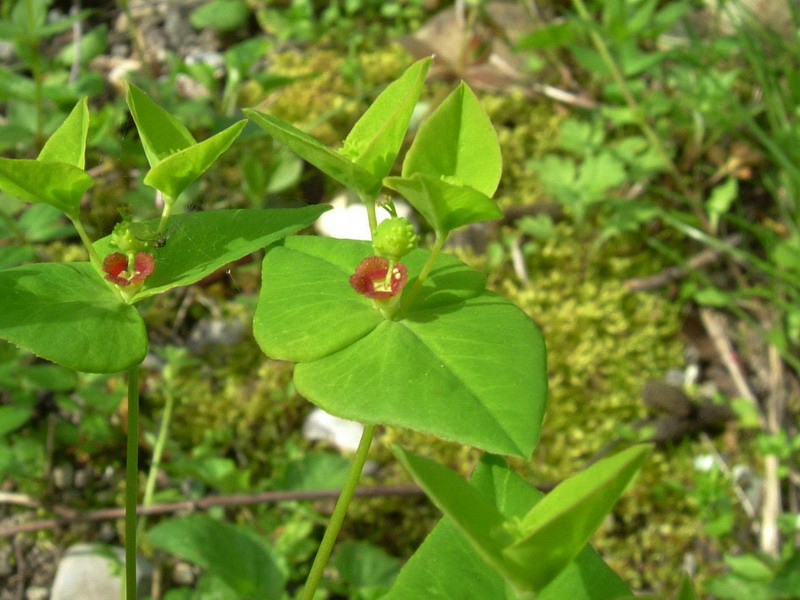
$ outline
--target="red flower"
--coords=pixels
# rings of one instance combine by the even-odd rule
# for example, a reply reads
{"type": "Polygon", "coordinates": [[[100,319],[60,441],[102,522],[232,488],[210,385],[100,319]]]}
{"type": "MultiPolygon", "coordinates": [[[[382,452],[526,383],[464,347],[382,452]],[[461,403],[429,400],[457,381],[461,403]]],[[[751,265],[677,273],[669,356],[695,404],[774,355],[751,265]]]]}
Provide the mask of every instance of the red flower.
{"type": "Polygon", "coordinates": [[[387,274],[389,267],[389,261],[385,258],[377,256],[371,256],[366,258],[357,266],[356,271],[349,279],[350,284],[356,292],[370,298],[379,299],[386,299],[399,295],[408,278],[406,265],[399,263],[394,265],[391,276],[387,283],[387,274]]]}
{"type": "Polygon", "coordinates": [[[134,260],[133,270],[128,270],[128,259],[123,253],[117,252],[107,255],[104,260],[102,269],[106,274],[105,279],[117,285],[124,286],[139,284],[143,282],[154,270],[155,262],[152,254],[144,252],[137,253],[134,260]],[[126,272],[132,273],[128,278],[122,275],[126,272]]]}

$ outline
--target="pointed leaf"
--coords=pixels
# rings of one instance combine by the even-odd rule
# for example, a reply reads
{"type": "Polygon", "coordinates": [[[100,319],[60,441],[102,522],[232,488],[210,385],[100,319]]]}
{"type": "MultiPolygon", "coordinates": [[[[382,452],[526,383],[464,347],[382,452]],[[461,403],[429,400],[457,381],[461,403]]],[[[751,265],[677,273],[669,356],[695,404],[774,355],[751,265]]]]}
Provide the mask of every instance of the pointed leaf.
{"type": "Polygon", "coordinates": [[[264,542],[235,526],[204,515],[191,515],[185,517],[173,518],[156,525],[147,534],[149,542],[154,546],[197,564],[209,572],[219,577],[242,598],[283,598],[284,577],[264,542]]]}
{"type": "Polygon", "coordinates": [[[167,157],[179,151],[194,145],[195,141],[188,129],[180,123],[164,109],[159,106],[141,90],[128,82],[126,100],[133,117],[149,163],[152,167],[167,157]]]}
{"type": "Polygon", "coordinates": [[[81,198],[93,182],[92,177],[78,167],[62,162],[45,162],[36,160],[0,158],[0,189],[12,196],[24,201],[50,204],[73,218],[78,218],[81,198]]]}
{"type": "Polygon", "coordinates": [[[418,61],[408,68],[401,77],[389,85],[376,99],[365,113],[361,116],[348,135],[340,152],[352,161],[377,177],[382,178],[388,175],[405,137],[409,122],[421,92],[432,58],[428,57],[418,61]]]}
{"type": "Polygon", "coordinates": [[[168,156],[152,167],[144,179],[144,183],[162,191],[169,198],[176,198],[192,183],[198,178],[216,161],[218,157],[228,149],[238,136],[248,121],[242,120],[202,142],[193,145],[168,156]]]}
{"type": "Polygon", "coordinates": [[[410,177],[390,177],[384,179],[384,184],[404,196],[407,201],[418,210],[438,233],[445,235],[454,229],[474,222],[502,218],[503,214],[491,198],[469,187],[455,185],[429,175],[417,173],[410,177]]]}
{"type": "Polygon", "coordinates": [[[638,445],[598,462],[561,483],[523,517],[519,524],[521,538],[503,552],[507,557],[521,566],[528,565],[537,565],[536,569],[529,572],[530,590],[540,589],[556,576],[581,550],[637,473],[652,448],[646,445],[638,445]]]}
{"type": "Polygon", "coordinates": [[[67,163],[83,170],[85,166],[85,152],[89,126],[89,112],[87,99],[83,98],[76,105],[63,123],[50,137],[42,149],[38,157],[38,161],[46,161],[67,163]]]}
{"type": "MultiPolygon", "coordinates": [[[[385,321],[369,299],[357,295],[347,282],[361,259],[373,253],[369,242],[305,237],[291,238],[268,252],[263,263],[263,283],[254,323],[254,335],[267,356],[300,362],[295,369],[295,385],[309,400],[335,415],[359,421],[407,427],[492,451],[529,457],[538,437],[546,396],[544,344],[537,326],[519,309],[499,296],[483,289],[483,276],[452,257],[441,256],[414,301],[399,320],[385,321]]],[[[409,270],[409,289],[430,253],[416,249],[402,260],[409,270]]]]}
{"type": "Polygon", "coordinates": [[[107,284],[89,263],[41,263],[0,271],[0,337],[20,346],[46,359],[69,368],[85,372],[110,373],[121,372],[141,362],[147,352],[147,337],[144,323],[135,308],[119,300],[107,284]]]}
{"type": "MultiPolygon", "coordinates": [[[[477,600],[509,598],[515,597],[501,575],[492,569],[479,556],[449,517],[445,516],[402,569],[394,585],[384,600],[404,600],[408,598],[425,598],[429,600],[477,600]]],[[[535,596],[539,600],[612,600],[631,592],[626,585],[603,561],[591,547],[586,546],[577,559],[535,596]]],[[[485,454],[474,473],[470,483],[479,491],[508,519],[521,517],[544,496],[509,468],[503,459],[485,454]]]]}
{"type": "Polygon", "coordinates": [[[423,124],[405,158],[401,175],[406,178],[418,173],[430,175],[437,179],[445,176],[463,185],[468,186],[490,197],[496,192],[502,170],[502,160],[497,136],[487,114],[470,88],[462,82],[444,101],[423,124]]]}
{"type": "MultiPolygon", "coordinates": [[[[154,272],[147,278],[134,298],[135,302],[176,287],[190,285],[229,263],[245,256],[313,223],[319,215],[330,208],[327,204],[293,209],[241,209],[188,213],[171,217],[165,230],[169,235],[163,247],[153,249],[155,264],[154,272]]],[[[101,258],[115,251],[110,242],[110,235],[94,243],[101,258]]],[[[158,219],[141,223],[142,229],[157,229],[158,219]]]]}
{"type": "Polygon", "coordinates": [[[346,187],[354,190],[363,197],[374,199],[381,190],[381,179],[342,155],[325,146],[311,136],[276,117],[250,109],[245,109],[243,113],[279,142],[287,146],[294,152],[346,187]]]}
{"type": "Polygon", "coordinates": [[[394,446],[393,451],[397,459],[411,475],[437,507],[450,518],[461,534],[468,539],[473,548],[485,562],[500,572],[507,570],[507,562],[502,555],[502,549],[514,541],[512,536],[504,527],[506,519],[487,498],[452,470],[434,461],[407,451],[398,446],[394,446]]]}

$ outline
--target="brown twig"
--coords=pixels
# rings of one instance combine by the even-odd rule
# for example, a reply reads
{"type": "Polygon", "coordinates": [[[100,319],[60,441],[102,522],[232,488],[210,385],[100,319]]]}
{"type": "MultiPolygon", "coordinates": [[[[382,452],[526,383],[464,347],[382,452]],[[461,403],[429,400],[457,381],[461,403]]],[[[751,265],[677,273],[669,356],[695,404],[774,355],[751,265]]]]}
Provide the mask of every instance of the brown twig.
{"type": "MultiPolygon", "coordinates": [[[[658,273],[650,276],[630,279],[625,282],[625,286],[632,291],[641,291],[653,289],[661,287],[686,276],[692,270],[701,268],[716,261],[722,252],[711,247],[700,252],[688,260],[685,267],[678,265],[669,267],[658,273]]],[[[724,240],[727,244],[734,245],[738,245],[742,240],[742,236],[737,234],[729,237],[724,240]]]]}
{"type": "MultiPolygon", "coordinates": [[[[276,491],[206,497],[195,500],[155,504],[146,507],[142,506],[137,507],[137,514],[144,515],[167,514],[179,511],[188,511],[203,510],[216,506],[230,507],[266,503],[331,499],[338,497],[340,490],[300,490],[296,491],[276,491]]],[[[61,526],[79,522],[91,522],[124,518],[124,508],[107,508],[83,513],[77,513],[67,517],[60,517],[23,523],[0,529],[0,538],[20,533],[51,529],[61,526]]],[[[390,486],[363,487],[356,490],[355,495],[362,497],[391,496],[406,496],[422,494],[421,489],[414,485],[396,485],[390,486]]]]}

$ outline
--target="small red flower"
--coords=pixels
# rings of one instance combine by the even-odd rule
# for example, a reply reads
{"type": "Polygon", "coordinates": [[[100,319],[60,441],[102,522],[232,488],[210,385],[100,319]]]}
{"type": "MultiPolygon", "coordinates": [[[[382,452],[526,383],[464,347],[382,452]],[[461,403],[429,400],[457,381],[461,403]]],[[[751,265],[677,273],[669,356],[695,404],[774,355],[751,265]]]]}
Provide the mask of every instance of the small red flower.
{"type": "Polygon", "coordinates": [[[387,274],[389,267],[389,261],[385,258],[377,256],[371,256],[366,258],[357,266],[356,271],[349,279],[351,287],[358,293],[370,298],[379,299],[386,299],[399,295],[408,278],[406,265],[399,263],[394,265],[391,276],[387,283],[387,274]]]}
{"type": "Polygon", "coordinates": [[[154,258],[151,253],[141,252],[136,254],[134,261],[133,269],[129,271],[128,266],[128,258],[123,254],[118,252],[107,255],[103,263],[103,270],[106,274],[105,279],[117,285],[124,286],[140,284],[153,272],[155,264],[154,258]],[[128,278],[122,274],[127,272],[133,273],[128,278]]]}

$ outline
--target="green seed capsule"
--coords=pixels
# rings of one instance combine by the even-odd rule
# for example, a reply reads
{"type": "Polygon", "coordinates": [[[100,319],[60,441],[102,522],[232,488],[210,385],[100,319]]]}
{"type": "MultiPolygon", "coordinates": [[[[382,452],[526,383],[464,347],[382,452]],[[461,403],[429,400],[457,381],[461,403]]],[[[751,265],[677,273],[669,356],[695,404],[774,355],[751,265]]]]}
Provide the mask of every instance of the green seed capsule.
{"type": "Polygon", "coordinates": [[[377,254],[386,258],[392,262],[396,262],[417,246],[418,237],[414,230],[413,226],[409,220],[401,217],[394,217],[381,222],[375,229],[373,237],[373,246],[377,254]]]}

